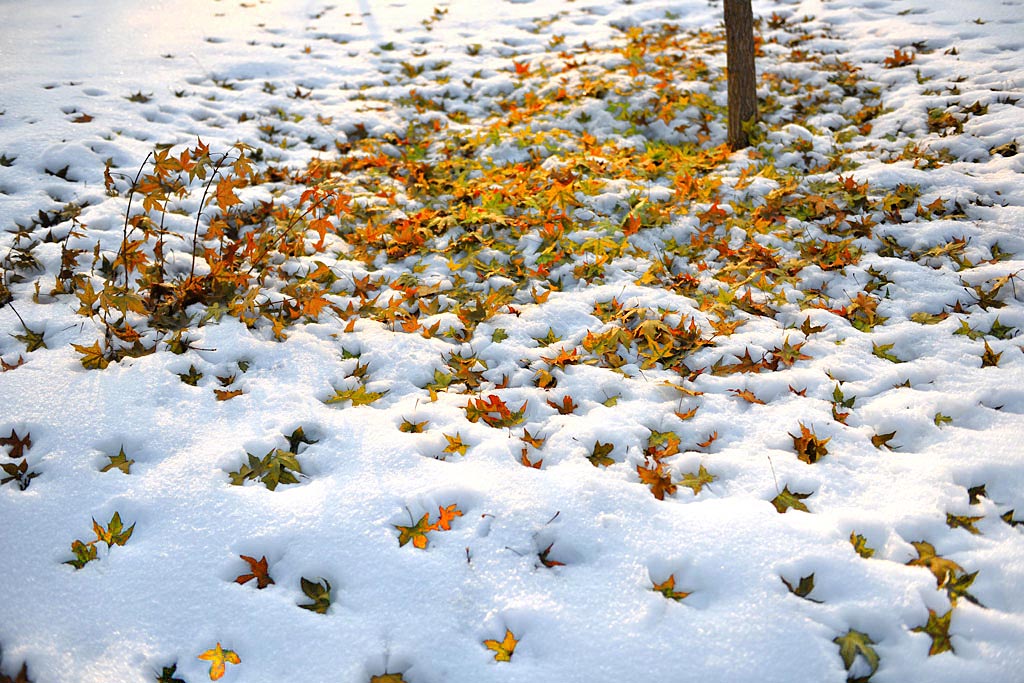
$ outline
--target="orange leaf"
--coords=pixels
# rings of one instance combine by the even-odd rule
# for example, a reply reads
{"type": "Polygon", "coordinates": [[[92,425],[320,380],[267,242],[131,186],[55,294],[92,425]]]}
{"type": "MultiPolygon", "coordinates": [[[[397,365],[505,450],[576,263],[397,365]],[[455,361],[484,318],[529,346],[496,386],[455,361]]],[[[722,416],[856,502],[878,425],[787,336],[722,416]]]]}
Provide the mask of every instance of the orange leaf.
{"type": "Polygon", "coordinates": [[[744,390],[736,389],[730,389],[729,392],[750,403],[764,405],[764,401],[760,400],[754,393],[749,390],[743,389],[744,390]]]}
{"type": "Polygon", "coordinates": [[[214,392],[218,401],[226,401],[243,394],[244,393],[241,389],[231,390],[224,390],[214,389],[214,392]]]}
{"type": "Polygon", "coordinates": [[[451,523],[455,518],[463,516],[463,512],[458,509],[456,504],[451,504],[450,506],[444,507],[439,506],[439,517],[435,525],[441,530],[451,530],[451,523]]]}
{"type": "Polygon", "coordinates": [[[235,583],[244,584],[255,578],[257,581],[257,588],[262,589],[276,582],[269,576],[268,569],[268,563],[265,555],[259,560],[249,556],[240,555],[240,558],[250,565],[250,573],[241,575],[236,578],[235,583]]]}
{"type": "Polygon", "coordinates": [[[533,462],[527,457],[528,449],[524,446],[522,450],[521,457],[521,464],[527,467],[536,469],[540,469],[543,463],[543,459],[533,462]]]}

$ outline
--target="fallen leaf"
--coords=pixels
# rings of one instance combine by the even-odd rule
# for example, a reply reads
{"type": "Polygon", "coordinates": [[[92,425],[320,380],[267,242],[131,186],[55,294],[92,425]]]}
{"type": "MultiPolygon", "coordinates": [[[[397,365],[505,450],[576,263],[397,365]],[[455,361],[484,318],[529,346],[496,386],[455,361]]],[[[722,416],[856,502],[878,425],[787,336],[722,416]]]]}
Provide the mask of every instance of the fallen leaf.
{"type": "Polygon", "coordinates": [[[591,454],[586,458],[596,467],[602,466],[607,467],[613,465],[616,461],[609,456],[613,451],[615,447],[613,443],[602,444],[598,440],[594,446],[591,454]]]}
{"type": "Polygon", "coordinates": [[[660,583],[653,583],[653,590],[660,593],[667,598],[677,601],[680,601],[689,596],[691,592],[675,591],[675,579],[674,574],[669,576],[666,580],[660,583]]]}
{"type": "Polygon", "coordinates": [[[456,504],[451,504],[450,506],[444,507],[439,506],[439,516],[437,522],[435,523],[438,529],[447,531],[451,529],[451,522],[455,519],[463,516],[463,512],[458,509],[456,504]]]}
{"type": "Polygon", "coordinates": [[[951,641],[949,631],[953,609],[948,610],[944,615],[940,616],[933,610],[929,608],[928,612],[929,616],[926,625],[915,627],[911,631],[928,634],[932,640],[928,655],[933,656],[947,651],[955,653],[951,641]]]}
{"type": "Polygon", "coordinates": [[[224,650],[218,641],[215,647],[204,652],[198,656],[198,659],[211,662],[209,675],[211,680],[218,680],[224,676],[226,668],[226,662],[237,665],[241,663],[239,656],[233,650],[224,650]]]}
{"type": "Polygon", "coordinates": [[[514,652],[518,642],[513,633],[510,629],[506,629],[505,635],[502,641],[492,640],[486,640],[482,642],[488,649],[494,651],[494,661],[500,661],[509,662],[514,652]]]}
{"type": "Polygon", "coordinates": [[[24,437],[19,437],[13,427],[10,436],[6,437],[0,437],[0,446],[9,446],[8,456],[15,459],[24,457],[24,451],[32,447],[32,441],[30,433],[26,432],[24,437]]]}
{"type": "Polygon", "coordinates": [[[543,566],[550,568],[557,566],[564,566],[564,563],[549,558],[553,543],[547,546],[544,550],[538,553],[538,557],[543,566]]]}
{"type": "Polygon", "coordinates": [[[810,497],[813,493],[806,493],[790,492],[787,485],[771,502],[779,513],[783,514],[791,508],[799,511],[810,512],[806,505],[801,501],[810,497]]]}
{"type": "Polygon", "coordinates": [[[851,629],[844,635],[836,638],[832,641],[840,646],[840,655],[847,671],[851,670],[858,655],[862,656],[870,667],[870,672],[866,678],[870,678],[877,670],[879,665],[879,658],[875,650],[871,646],[875,644],[867,634],[851,629]]]}
{"type": "Polygon", "coordinates": [[[436,525],[429,522],[429,513],[425,513],[416,524],[412,526],[394,525],[400,532],[399,542],[402,547],[411,541],[415,548],[424,549],[427,547],[429,540],[427,536],[430,531],[436,530],[436,525]]]}
{"type": "Polygon", "coordinates": [[[270,585],[275,583],[268,573],[268,562],[266,557],[262,556],[260,560],[244,555],[240,555],[240,558],[246,562],[250,568],[250,573],[239,575],[234,581],[242,586],[253,579],[257,579],[257,588],[261,590],[270,585]]]}

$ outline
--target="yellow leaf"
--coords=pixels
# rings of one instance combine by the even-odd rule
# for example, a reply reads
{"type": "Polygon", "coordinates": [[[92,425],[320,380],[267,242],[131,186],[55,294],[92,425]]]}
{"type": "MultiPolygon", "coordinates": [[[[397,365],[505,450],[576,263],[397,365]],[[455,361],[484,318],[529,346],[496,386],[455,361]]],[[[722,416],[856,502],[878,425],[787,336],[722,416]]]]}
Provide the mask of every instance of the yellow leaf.
{"type": "Polygon", "coordinates": [[[218,680],[224,675],[226,667],[224,663],[240,664],[241,661],[238,655],[232,650],[223,650],[221,644],[218,642],[215,647],[204,652],[197,657],[199,659],[211,662],[210,675],[210,680],[218,680]]]}
{"type": "Polygon", "coordinates": [[[495,661],[510,661],[518,642],[511,630],[507,629],[504,638],[501,642],[494,640],[486,640],[482,642],[489,650],[493,650],[495,653],[494,657],[495,661]]]}

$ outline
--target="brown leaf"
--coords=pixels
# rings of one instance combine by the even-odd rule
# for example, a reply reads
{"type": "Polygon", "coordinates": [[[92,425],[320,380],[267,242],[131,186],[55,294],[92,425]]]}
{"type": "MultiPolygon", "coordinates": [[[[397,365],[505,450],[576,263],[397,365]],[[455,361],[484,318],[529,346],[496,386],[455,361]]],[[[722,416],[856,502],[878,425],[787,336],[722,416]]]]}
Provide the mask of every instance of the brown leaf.
{"type": "Polygon", "coordinates": [[[240,558],[246,562],[250,567],[250,573],[239,575],[234,581],[239,584],[244,584],[253,579],[257,579],[257,589],[263,589],[276,582],[269,576],[267,559],[264,555],[259,561],[252,557],[240,554],[240,558]]]}
{"type": "Polygon", "coordinates": [[[24,451],[32,447],[32,441],[30,433],[26,432],[24,437],[19,437],[13,428],[9,437],[0,437],[0,446],[10,446],[9,457],[16,459],[24,457],[24,451]]]}

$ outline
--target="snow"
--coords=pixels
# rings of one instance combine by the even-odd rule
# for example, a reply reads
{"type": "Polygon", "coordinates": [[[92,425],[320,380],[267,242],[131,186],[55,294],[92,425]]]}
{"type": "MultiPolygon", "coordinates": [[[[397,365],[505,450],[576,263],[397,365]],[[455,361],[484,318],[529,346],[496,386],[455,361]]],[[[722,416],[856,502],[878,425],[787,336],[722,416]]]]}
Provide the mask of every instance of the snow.
{"type": "MultiPolygon", "coordinates": [[[[845,271],[804,269],[800,288],[821,287],[832,305],[801,310],[792,286],[776,317],[758,317],[686,358],[690,369],[771,353],[788,339],[810,357],[775,372],[686,376],[627,357],[620,373],[586,363],[566,366],[553,390],[538,389],[531,378],[553,355],[606,328],[593,309],[612,300],[711,324],[695,298],[636,283],[668,236],[688,241],[710,201],[633,241],[652,252],[614,257],[602,282],[569,286],[538,305],[528,295],[479,325],[470,343],[403,333],[364,317],[348,333],[337,315],[290,327],[286,342],[228,316],[188,331],[194,348],[181,356],[166,350],[87,371],[72,345],[96,342],[97,324],[78,314],[75,296],[48,295],[61,264],[61,241],[43,242],[32,252],[43,268],[9,284],[14,302],[0,307],[0,330],[43,330],[46,348],[32,351],[12,335],[0,338],[0,359],[22,366],[0,373],[0,437],[30,433],[30,486],[0,485],[0,672],[13,676],[24,661],[35,682],[153,680],[172,663],[186,681],[208,680],[209,664],[196,657],[219,643],[239,654],[223,681],[362,681],[392,671],[411,683],[450,681],[842,681],[848,676],[834,640],[852,629],[870,635],[881,662],[871,681],[1018,681],[1024,653],[1024,536],[999,516],[1024,519],[1024,347],[1024,282],[1011,277],[988,311],[972,305],[976,290],[1024,268],[1024,151],[1006,157],[990,150],[1024,140],[1023,3],[1015,1],[755,1],[755,16],[809,17],[814,36],[799,48],[850,62],[880,91],[884,107],[856,147],[840,148],[840,133],[861,104],[853,95],[830,103],[809,125],[777,125],[762,147],[778,149],[777,166],[811,169],[842,148],[853,166],[843,174],[881,194],[916,184],[920,196],[874,230],[917,252],[963,236],[972,269],[959,271],[941,254],[917,260],[871,252],[845,271]],[[684,487],[658,501],[636,475],[650,434],[676,432],[683,446],[664,463],[676,478],[704,467],[717,478],[697,494],[684,487]],[[295,485],[229,484],[246,457],[284,448],[298,426],[315,442],[297,448],[304,475],[295,485]],[[453,352],[476,354],[487,365],[481,393],[440,392],[433,403],[424,388],[453,352]],[[921,540],[977,578],[955,606],[927,568],[909,565],[921,540]],[[69,546],[116,512],[135,532],[76,571],[69,546]],[[877,314],[888,319],[867,335],[836,311],[865,287],[871,266],[885,274],[877,314]],[[464,514],[421,549],[399,544],[397,529],[453,503],[464,514]],[[466,419],[466,401],[492,394],[524,413],[524,425],[500,430],[466,419]],[[369,407],[325,404],[361,364],[368,366],[366,390],[387,393],[369,407]],[[930,637],[913,629],[952,609],[952,652],[929,656],[930,637]],[[812,466],[795,458],[793,440],[802,423],[828,442],[828,455],[812,466]],[[325,615],[303,610],[300,577],[330,581],[333,602],[325,615]],[[950,136],[928,129],[929,110],[984,106],[950,136]],[[266,557],[275,583],[263,590],[233,582],[249,568],[239,556],[266,557]],[[771,502],[783,487],[805,494],[810,513],[778,513],[771,502]],[[502,638],[507,628],[520,640],[510,662],[497,662],[482,641],[502,638]],[[950,158],[944,165],[889,160],[910,145],[950,158]],[[911,321],[914,312],[941,313],[956,300],[970,310],[929,325],[911,321]],[[520,465],[523,429],[547,442],[527,454],[541,469],[520,465]],[[855,404],[845,425],[832,417],[836,387],[855,404]],[[949,212],[936,220],[917,219],[915,208],[942,198],[949,212]],[[614,444],[607,469],[586,460],[597,442],[614,444]],[[687,597],[676,602],[651,589],[671,576],[687,597]],[[231,374],[242,395],[218,402],[213,391],[231,374]],[[121,450],[135,461],[128,474],[102,468],[121,450]],[[813,572],[813,603],[786,590],[813,572]],[[998,320],[1008,335],[958,336],[962,320],[983,334],[998,320]],[[910,66],[884,68],[895,48],[915,52],[910,66]],[[978,536],[947,523],[947,515],[975,517],[978,536]],[[863,535],[875,556],[862,559],[850,544],[851,533],[863,535]],[[469,451],[439,457],[455,433],[469,451]],[[553,406],[568,394],[580,408],[564,416],[553,406]],[[193,366],[204,375],[195,387],[178,379],[193,366]],[[401,432],[403,421],[429,423],[423,433],[401,432]],[[890,449],[872,447],[871,437],[891,432],[890,449]],[[986,264],[996,243],[1010,259],[986,264]],[[981,362],[986,348],[1002,355],[994,366],[981,362]],[[872,351],[889,343],[897,364],[872,351]],[[750,390],[764,405],[741,400],[737,390],[750,390]],[[971,505],[967,489],[983,485],[986,491],[971,505]],[[826,329],[804,336],[804,320],[826,329]],[[561,342],[537,343],[551,329],[561,342]]],[[[0,155],[0,224],[9,230],[73,201],[82,205],[84,264],[97,241],[111,255],[119,248],[126,201],[104,193],[104,162],[131,176],[157,143],[226,149],[238,139],[265,149],[266,159],[293,168],[336,154],[336,143],[405,131],[409,107],[381,105],[410,95],[403,64],[446,70],[448,85],[417,81],[418,90],[474,117],[519,88],[510,59],[541,68],[554,35],[574,50],[623,40],[621,27],[673,20],[684,30],[717,29],[722,5],[696,0],[339,3],[202,0],[72,3],[0,3],[0,155]]],[[[419,264],[423,281],[453,286],[439,257],[365,264],[343,256],[334,266],[345,283],[372,274],[394,279],[419,264]]],[[[604,235],[597,218],[625,207],[638,181],[615,178],[575,214],[577,243],[604,235]]],[[[718,169],[726,200],[760,202],[780,184],[767,174],[738,181],[754,158],[748,150],[718,169]]],[[[778,119],[800,99],[799,83],[824,85],[823,75],[771,43],[758,66],[797,82],[778,119]]],[[[582,129],[606,143],[643,149],[644,139],[598,105],[582,129]]],[[[529,150],[505,142],[486,150],[496,163],[529,160],[529,150]]],[[[167,227],[190,235],[198,196],[167,227]]],[[[519,252],[535,258],[542,241],[524,236],[519,252]]],[[[644,195],[657,204],[673,191],[653,184],[644,195]]],[[[239,192],[247,202],[271,197],[266,187],[239,192]]],[[[693,134],[651,125],[668,140],[693,134]]],[[[16,235],[2,235],[0,252],[12,254],[16,235]]],[[[437,315],[442,330],[459,323],[449,311],[437,315]]],[[[725,135],[717,120],[708,127],[715,144],[725,135]]],[[[677,114],[695,128],[695,107],[677,114]]],[[[187,249],[169,259],[187,270],[187,249]]],[[[793,229],[819,230],[788,216],[793,229]]],[[[851,674],[870,673],[862,657],[851,674]]],[[[347,303],[348,284],[332,292],[347,303]]]]}

